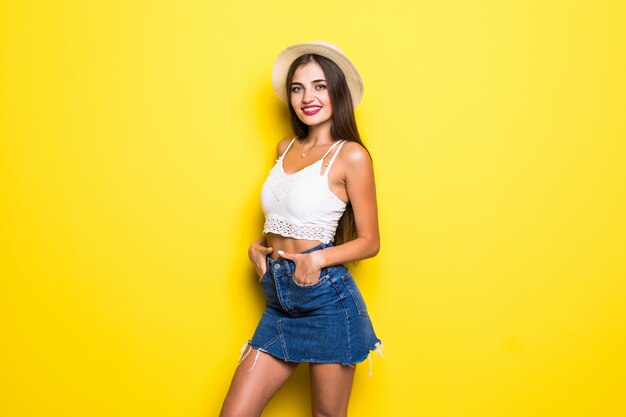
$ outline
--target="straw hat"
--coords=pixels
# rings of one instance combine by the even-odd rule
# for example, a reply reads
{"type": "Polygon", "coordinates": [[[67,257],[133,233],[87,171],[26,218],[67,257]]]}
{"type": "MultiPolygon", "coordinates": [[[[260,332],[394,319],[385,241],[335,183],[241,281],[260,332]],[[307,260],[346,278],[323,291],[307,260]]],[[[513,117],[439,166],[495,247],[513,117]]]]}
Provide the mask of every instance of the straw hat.
{"type": "Polygon", "coordinates": [[[297,44],[288,47],[281,52],[274,63],[272,71],[272,85],[277,95],[287,105],[290,99],[285,87],[285,82],[289,68],[293,61],[305,54],[315,54],[323,56],[333,61],[342,71],[346,79],[348,87],[350,91],[353,103],[353,108],[357,106],[361,100],[363,93],[363,86],[361,78],[358,72],[353,64],[337,46],[329,42],[323,41],[314,41],[310,42],[297,44]]]}

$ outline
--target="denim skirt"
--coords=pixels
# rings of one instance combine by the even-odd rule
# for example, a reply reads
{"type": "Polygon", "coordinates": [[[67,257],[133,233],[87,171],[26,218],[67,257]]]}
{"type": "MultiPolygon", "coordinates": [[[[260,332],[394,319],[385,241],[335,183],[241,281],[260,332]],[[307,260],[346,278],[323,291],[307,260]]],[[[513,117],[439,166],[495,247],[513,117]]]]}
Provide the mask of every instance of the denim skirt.
{"type": "MultiPolygon", "coordinates": [[[[379,349],[382,345],[375,333],[362,295],[349,270],[343,265],[329,266],[321,269],[319,280],[311,284],[301,285],[294,280],[295,265],[293,261],[285,259],[272,260],[269,254],[266,258],[267,271],[260,280],[266,299],[266,307],[251,340],[246,343],[251,347],[289,362],[336,363],[351,365],[361,362],[369,357],[370,351],[379,349]]],[[[306,253],[332,246],[332,243],[323,243],[301,253],[306,253]]]]}

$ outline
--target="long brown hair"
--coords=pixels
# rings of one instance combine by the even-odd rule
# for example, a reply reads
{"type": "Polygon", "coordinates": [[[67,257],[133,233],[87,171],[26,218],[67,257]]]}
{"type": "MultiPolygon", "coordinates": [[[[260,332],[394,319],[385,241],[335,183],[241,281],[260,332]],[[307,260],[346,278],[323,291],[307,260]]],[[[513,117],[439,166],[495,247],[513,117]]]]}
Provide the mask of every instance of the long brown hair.
{"type": "MultiPolygon", "coordinates": [[[[333,111],[332,118],[331,135],[334,140],[345,140],[355,142],[362,146],[369,152],[361,140],[356,123],[353,104],[348,86],[344,75],[340,68],[330,59],[316,54],[307,54],[301,56],[292,62],[286,77],[286,91],[291,93],[291,83],[296,70],[299,66],[311,62],[317,62],[323,70],[326,80],[333,111]]],[[[335,236],[335,243],[340,244],[353,240],[358,236],[352,207],[349,201],[344,213],[340,219],[335,236]]],[[[300,120],[291,104],[291,100],[288,100],[292,128],[296,137],[303,138],[308,135],[309,126],[300,120]]]]}

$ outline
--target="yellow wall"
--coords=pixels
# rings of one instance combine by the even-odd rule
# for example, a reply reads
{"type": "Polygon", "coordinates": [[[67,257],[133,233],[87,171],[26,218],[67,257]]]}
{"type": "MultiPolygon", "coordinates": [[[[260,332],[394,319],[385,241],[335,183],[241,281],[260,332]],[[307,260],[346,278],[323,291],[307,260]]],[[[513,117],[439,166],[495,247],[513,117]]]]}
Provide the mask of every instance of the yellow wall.
{"type": "MultiPolygon", "coordinates": [[[[364,262],[354,271],[366,297],[376,330],[385,343],[385,359],[374,357],[374,375],[367,379],[367,362],[359,366],[350,411],[355,416],[491,417],[624,417],[626,384],[626,162],[624,10],[621,1],[319,1],[315,2],[73,1],[4,1],[0,7],[0,416],[163,417],[216,416],[244,341],[250,337],[264,303],[246,254],[248,243],[259,236],[262,220],[258,198],[260,186],[274,159],[275,141],[290,133],[285,109],[270,87],[270,69],[276,55],[289,43],[325,38],[341,46],[359,67],[365,83],[365,98],[357,110],[358,124],[374,158],[379,196],[382,249],[378,257],[364,262]]],[[[265,416],[308,416],[307,367],[302,367],[268,407],[265,416]]]]}

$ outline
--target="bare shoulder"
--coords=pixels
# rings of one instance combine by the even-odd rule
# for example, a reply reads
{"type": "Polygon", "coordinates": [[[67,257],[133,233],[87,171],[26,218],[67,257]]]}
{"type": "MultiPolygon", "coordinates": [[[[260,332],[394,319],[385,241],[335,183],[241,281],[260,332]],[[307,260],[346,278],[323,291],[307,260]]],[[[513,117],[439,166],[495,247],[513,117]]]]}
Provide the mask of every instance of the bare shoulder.
{"type": "Polygon", "coordinates": [[[352,141],[347,141],[343,146],[340,155],[343,162],[350,166],[362,166],[362,164],[371,165],[371,160],[370,156],[368,152],[363,146],[356,142],[352,141]]]}
{"type": "Polygon", "coordinates": [[[287,136],[279,141],[276,148],[277,155],[279,156],[283,154],[287,148],[289,144],[294,137],[295,136],[287,136]]]}

